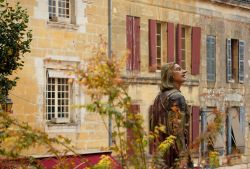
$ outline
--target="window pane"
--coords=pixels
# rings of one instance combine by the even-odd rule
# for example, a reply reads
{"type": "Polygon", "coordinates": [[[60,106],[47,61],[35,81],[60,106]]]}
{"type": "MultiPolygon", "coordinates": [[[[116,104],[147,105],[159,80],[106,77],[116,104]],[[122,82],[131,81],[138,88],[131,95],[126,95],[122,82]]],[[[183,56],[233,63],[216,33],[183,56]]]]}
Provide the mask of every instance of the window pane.
{"type": "Polygon", "coordinates": [[[182,39],[182,49],[185,49],[185,39],[182,39]]]}
{"type": "Polygon", "coordinates": [[[181,32],[182,34],[182,38],[185,38],[185,28],[182,28],[181,32]]]}
{"type": "Polygon", "coordinates": [[[50,99],[48,99],[48,105],[52,105],[52,100],[50,99]]]}
{"type": "Polygon", "coordinates": [[[46,116],[48,120],[51,120],[51,118],[55,117],[55,116],[59,118],[64,118],[66,117],[65,113],[68,112],[70,102],[69,97],[69,88],[68,79],[64,78],[48,78],[48,83],[52,83],[45,89],[47,89],[46,94],[46,108],[47,116],[46,116]]]}
{"type": "Polygon", "coordinates": [[[161,46],[161,36],[159,34],[157,37],[157,46],[161,46]]]}
{"type": "Polygon", "coordinates": [[[48,118],[47,116],[48,120],[51,120],[51,114],[48,114],[48,118]]]}
{"type": "Polygon", "coordinates": [[[157,34],[161,34],[161,24],[159,23],[157,23],[157,34]]]}
{"type": "Polygon", "coordinates": [[[52,98],[55,98],[55,92],[52,92],[52,98]]]}
{"type": "Polygon", "coordinates": [[[157,47],[157,58],[161,58],[161,48],[159,47],[157,47]]]}

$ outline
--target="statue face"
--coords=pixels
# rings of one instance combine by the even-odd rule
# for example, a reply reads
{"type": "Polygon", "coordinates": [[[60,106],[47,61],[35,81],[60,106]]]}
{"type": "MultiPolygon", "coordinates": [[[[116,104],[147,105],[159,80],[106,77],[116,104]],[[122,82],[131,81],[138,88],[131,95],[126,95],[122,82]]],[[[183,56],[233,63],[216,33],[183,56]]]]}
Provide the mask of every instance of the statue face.
{"type": "Polygon", "coordinates": [[[186,75],[187,71],[186,70],[181,68],[178,64],[175,64],[173,70],[173,81],[178,84],[181,84],[185,82],[186,80],[186,75]]]}

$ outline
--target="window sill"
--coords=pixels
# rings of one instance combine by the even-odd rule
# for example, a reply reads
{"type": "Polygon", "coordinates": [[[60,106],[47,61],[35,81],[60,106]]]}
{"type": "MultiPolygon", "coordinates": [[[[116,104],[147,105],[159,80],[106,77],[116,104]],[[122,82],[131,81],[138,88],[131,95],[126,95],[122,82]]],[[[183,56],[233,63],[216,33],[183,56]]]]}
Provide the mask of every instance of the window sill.
{"type": "Polygon", "coordinates": [[[47,131],[52,132],[68,132],[75,131],[77,129],[78,125],[77,123],[55,123],[48,121],[50,122],[46,122],[46,127],[45,127],[47,131]]]}
{"type": "Polygon", "coordinates": [[[47,21],[47,26],[52,28],[65,29],[74,30],[78,30],[79,26],[77,25],[64,22],[59,22],[51,21],[47,21]]]}
{"type": "MultiPolygon", "coordinates": [[[[122,79],[126,82],[132,84],[142,84],[157,85],[161,84],[161,81],[160,72],[157,72],[153,74],[146,74],[148,75],[144,74],[133,75],[125,74],[127,75],[122,75],[122,79]]],[[[191,79],[189,80],[187,80],[184,84],[184,86],[198,86],[199,84],[199,80],[191,79]]]]}

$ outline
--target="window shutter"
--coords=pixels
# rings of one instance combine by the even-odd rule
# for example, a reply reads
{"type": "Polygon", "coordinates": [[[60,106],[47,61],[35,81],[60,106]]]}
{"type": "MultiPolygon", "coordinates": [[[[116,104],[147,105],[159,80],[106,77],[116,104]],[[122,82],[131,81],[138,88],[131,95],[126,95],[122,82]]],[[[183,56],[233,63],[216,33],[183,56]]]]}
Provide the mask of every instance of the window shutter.
{"type": "MultiPolygon", "coordinates": [[[[202,134],[206,134],[205,133],[207,129],[207,114],[206,116],[207,111],[202,111],[201,114],[201,130],[202,134]]],[[[204,153],[205,152],[207,148],[206,149],[207,144],[206,146],[206,141],[202,140],[201,149],[202,152],[204,153]]]]}
{"type": "Polygon", "coordinates": [[[156,48],[157,42],[156,37],[157,29],[156,20],[149,20],[149,71],[151,72],[155,72],[157,66],[156,63],[157,50],[156,48]]]}
{"type": "Polygon", "coordinates": [[[141,71],[140,70],[140,18],[138,17],[133,17],[133,70],[137,72],[141,71]]]}
{"type": "Polygon", "coordinates": [[[207,49],[207,80],[213,82],[217,81],[216,80],[216,38],[213,36],[207,36],[207,47],[206,45],[207,49]]]}
{"type": "Polygon", "coordinates": [[[198,106],[193,106],[192,109],[192,141],[193,143],[198,136],[199,138],[199,124],[200,110],[198,106]]]}
{"type": "Polygon", "coordinates": [[[231,39],[227,39],[226,44],[226,50],[227,48],[226,52],[227,50],[226,55],[226,76],[227,82],[231,81],[232,79],[232,56],[231,43],[231,39]]]}
{"type": "Polygon", "coordinates": [[[244,82],[244,56],[245,42],[240,40],[239,43],[239,58],[238,56],[239,60],[239,67],[238,65],[239,69],[239,76],[238,74],[239,78],[239,82],[242,83],[244,82]]]}
{"type": "MultiPolygon", "coordinates": [[[[134,153],[133,147],[135,136],[131,128],[127,128],[127,143],[128,147],[127,152],[129,155],[133,155],[134,153]]],[[[128,113],[136,114],[140,112],[140,105],[138,104],[132,104],[130,110],[130,112],[128,113]]]]}
{"type": "Polygon", "coordinates": [[[181,65],[182,57],[182,53],[181,49],[182,47],[181,38],[182,32],[181,25],[179,24],[177,25],[176,38],[176,63],[180,65],[181,67],[182,63],[181,65]]]}
{"type": "Polygon", "coordinates": [[[126,19],[126,35],[127,45],[127,49],[129,53],[128,54],[126,68],[128,71],[132,71],[132,61],[133,57],[132,59],[133,53],[133,17],[131,16],[127,16],[126,19]]]}
{"type": "Polygon", "coordinates": [[[228,112],[227,119],[227,154],[231,154],[232,150],[232,116],[230,112],[228,112]]]}
{"type": "Polygon", "coordinates": [[[174,25],[173,23],[169,23],[168,21],[167,26],[167,62],[174,62],[174,25]]]}
{"type": "Polygon", "coordinates": [[[244,137],[245,133],[244,135],[245,131],[245,108],[242,106],[240,106],[239,109],[239,115],[240,125],[240,129],[243,134],[244,137]]]}
{"type": "MultiPolygon", "coordinates": [[[[152,123],[153,120],[152,117],[153,112],[152,114],[153,105],[150,105],[148,113],[148,117],[149,121],[148,120],[149,124],[149,134],[154,131],[153,130],[152,127],[153,129],[152,123]]],[[[152,154],[153,152],[153,148],[154,140],[149,140],[149,154],[152,154]]]]}
{"type": "Polygon", "coordinates": [[[191,60],[192,64],[191,62],[191,73],[192,75],[196,75],[199,74],[200,62],[200,50],[201,44],[200,46],[201,40],[201,28],[199,27],[193,27],[192,30],[192,41],[191,46],[192,44],[191,51],[192,55],[191,60]]]}

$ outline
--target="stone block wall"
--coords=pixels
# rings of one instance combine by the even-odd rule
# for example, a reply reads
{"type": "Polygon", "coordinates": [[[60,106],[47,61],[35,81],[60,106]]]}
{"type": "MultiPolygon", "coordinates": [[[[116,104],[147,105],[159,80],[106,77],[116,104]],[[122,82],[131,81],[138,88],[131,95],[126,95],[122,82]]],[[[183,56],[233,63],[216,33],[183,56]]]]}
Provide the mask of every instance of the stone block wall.
{"type": "MultiPolygon", "coordinates": [[[[201,27],[201,47],[200,74],[195,76],[189,75],[189,80],[181,90],[186,98],[189,105],[204,107],[220,105],[220,110],[224,111],[229,103],[234,106],[245,105],[246,109],[246,120],[250,120],[249,114],[250,108],[248,103],[249,97],[249,68],[250,44],[249,33],[250,35],[250,11],[239,7],[234,7],[229,5],[213,3],[211,1],[181,0],[156,1],[148,0],[112,0],[112,51],[118,57],[122,57],[126,50],[126,15],[140,17],[140,29],[141,71],[130,86],[129,91],[134,101],[140,104],[140,109],[145,121],[145,129],[148,130],[148,109],[157,94],[159,90],[158,86],[160,77],[160,73],[149,73],[148,20],[153,19],[164,22],[170,22],[183,25],[201,27]],[[226,38],[240,39],[246,42],[245,53],[245,80],[244,84],[236,84],[226,83],[226,38]],[[206,35],[212,35],[216,36],[216,82],[212,85],[207,83],[206,76],[206,35]],[[214,97],[212,93],[220,94],[220,98],[214,97]],[[229,96],[232,102],[226,101],[229,96]],[[212,95],[208,98],[202,95],[212,95]]],[[[69,25],[55,24],[48,21],[48,0],[21,0],[21,5],[27,8],[30,15],[30,19],[29,28],[33,30],[33,39],[31,47],[31,53],[26,55],[24,59],[25,63],[24,69],[18,72],[20,79],[16,88],[12,91],[10,96],[14,103],[14,111],[13,115],[19,119],[30,123],[31,125],[46,131],[52,135],[62,134],[71,138],[78,149],[84,151],[95,151],[108,145],[108,135],[100,117],[98,115],[89,113],[84,110],[79,110],[78,119],[81,119],[77,125],[55,126],[47,126],[45,118],[44,96],[45,82],[45,60],[49,58],[56,58],[69,62],[73,60],[81,61],[92,56],[92,47],[98,44],[100,34],[107,40],[108,25],[107,10],[108,5],[106,0],[96,0],[84,1],[76,0],[78,6],[76,9],[76,14],[79,19],[77,25],[69,25]]],[[[250,144],[248,128],[248,121],[246,124],[246,152],[245,150],[246,159],[249,160],[250,144]]],[[[81,103],[87,103],[89,99],[82,90],[80,97],[81,103]]],[[[124,77],[130,78],[126,71],[124,65],[124,77]]],[[[38,150],[30,152],[36,154],[42,151],[38,150]]],[[[186,68],[191,71],[191,64],[186,68]]],[[[192,56],[189,52],[188,59],[192,56]]]]}

